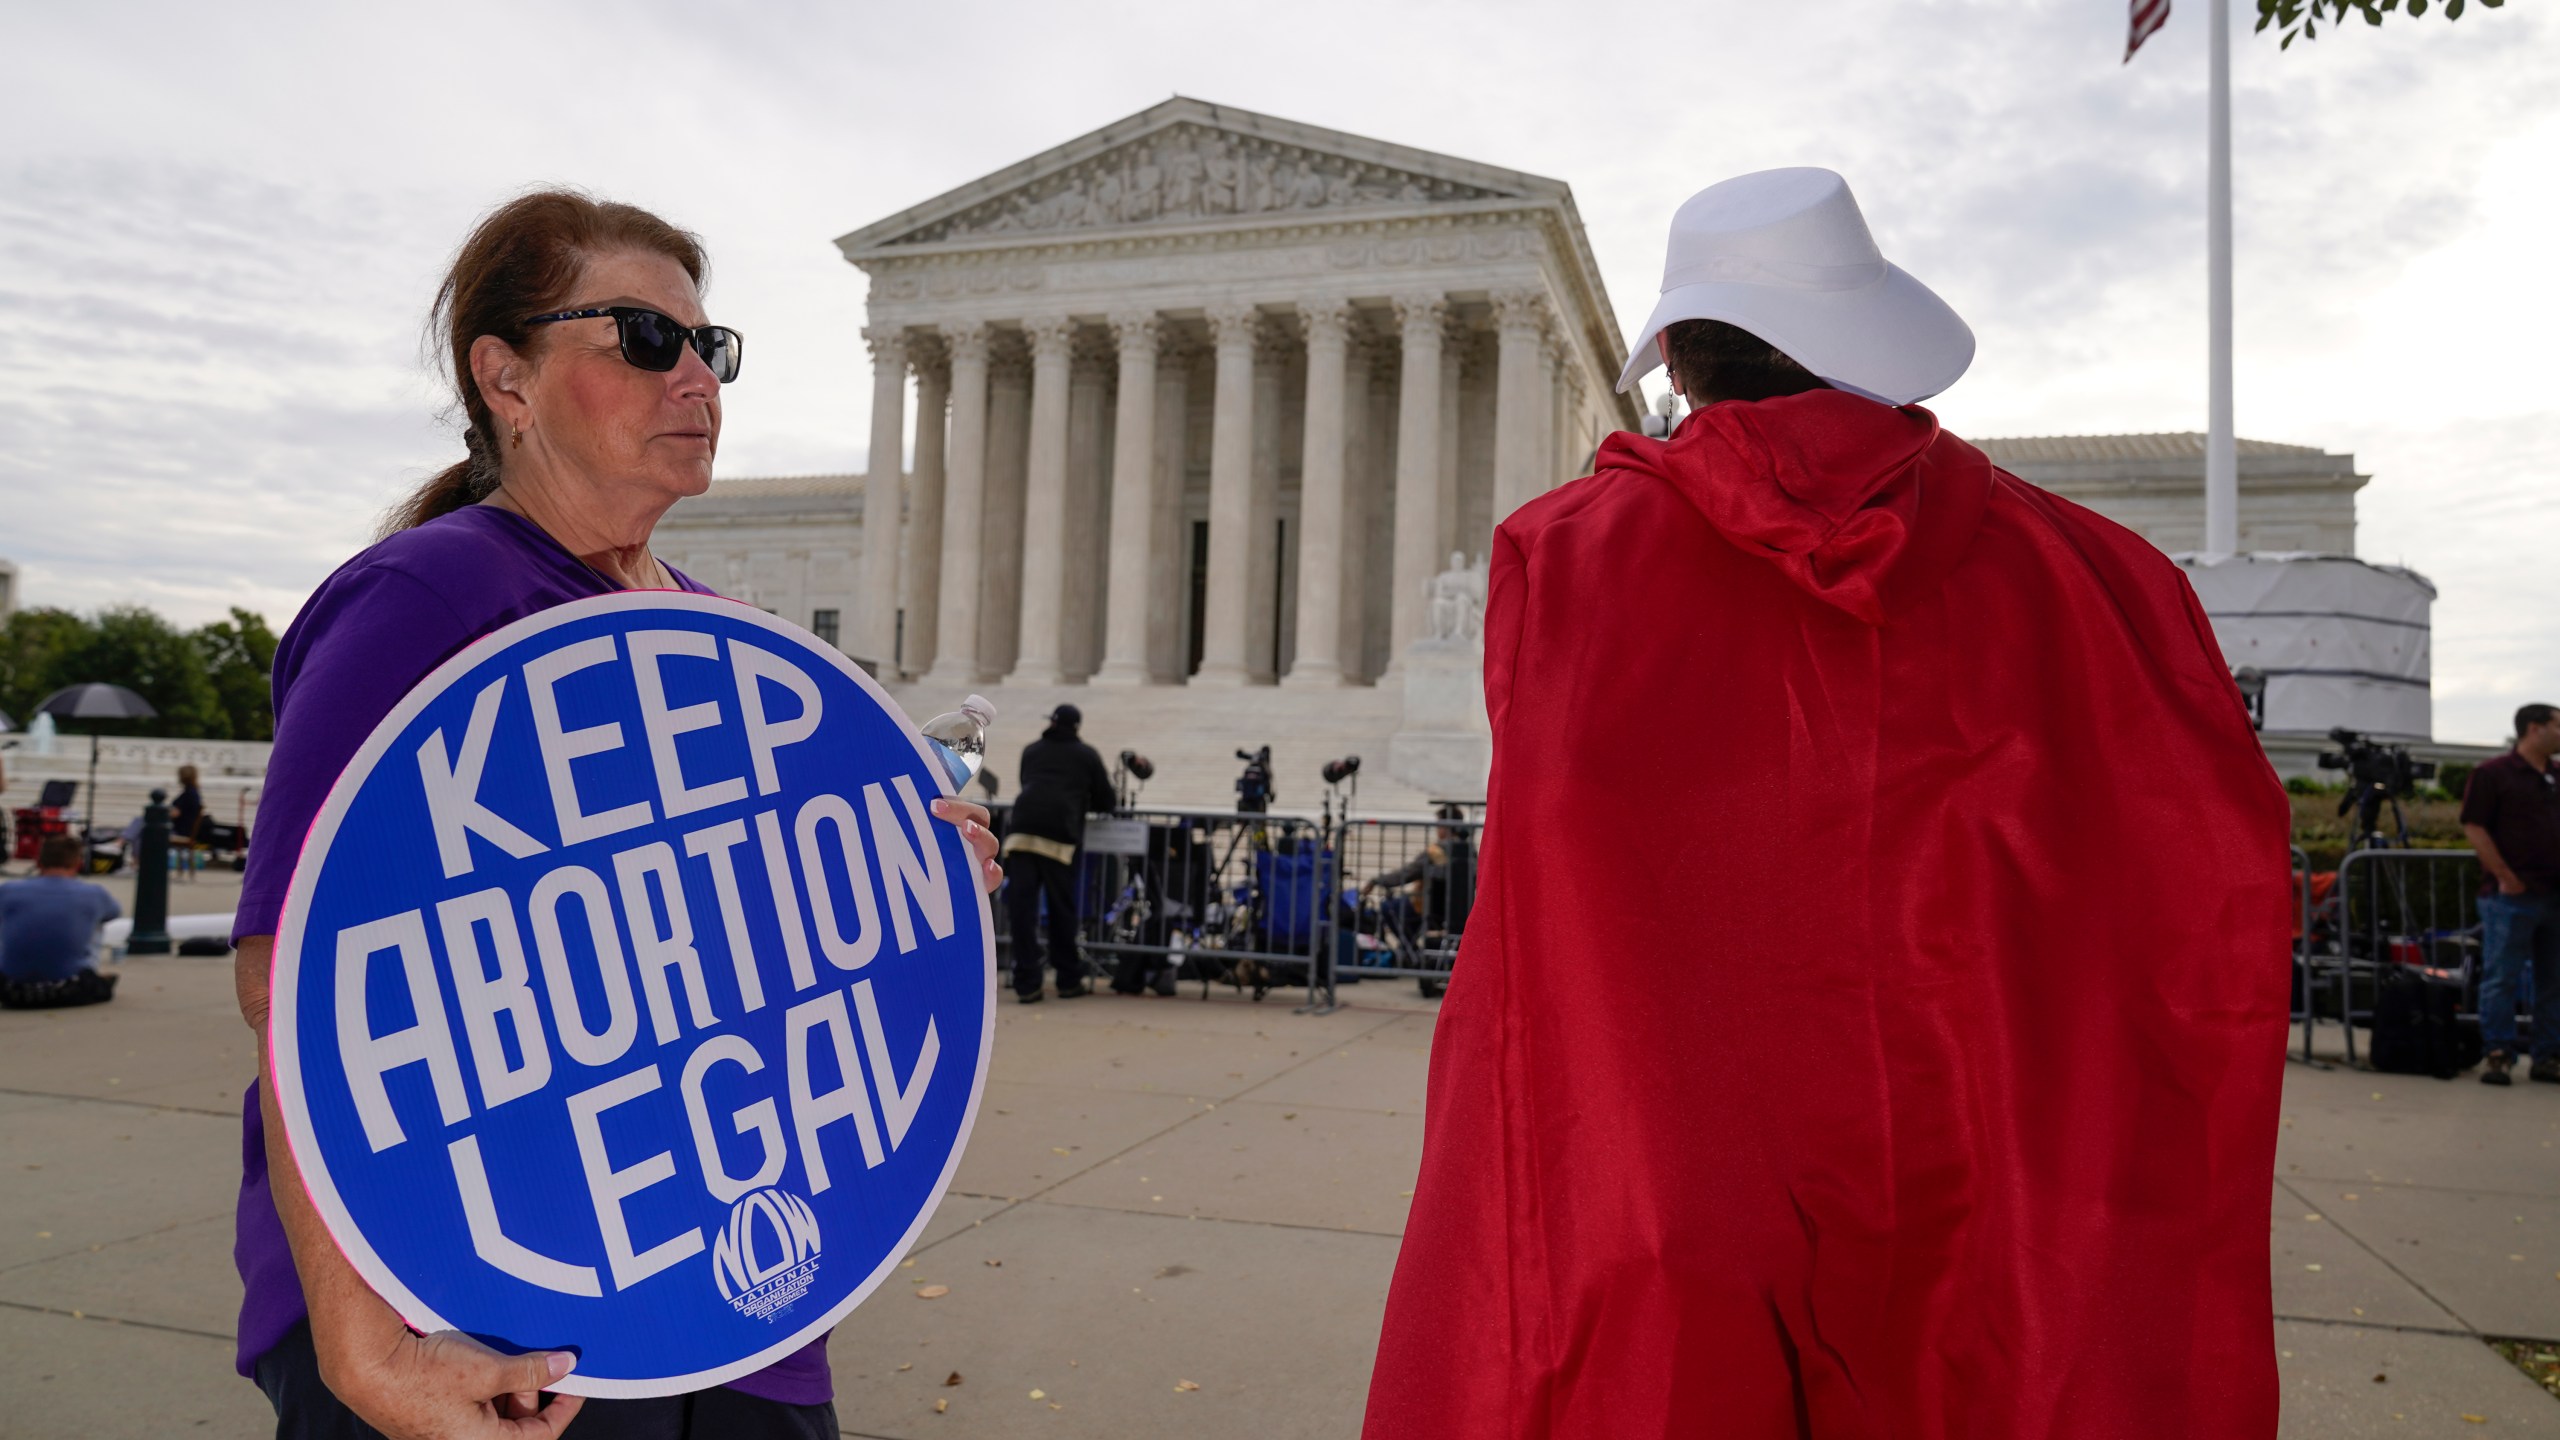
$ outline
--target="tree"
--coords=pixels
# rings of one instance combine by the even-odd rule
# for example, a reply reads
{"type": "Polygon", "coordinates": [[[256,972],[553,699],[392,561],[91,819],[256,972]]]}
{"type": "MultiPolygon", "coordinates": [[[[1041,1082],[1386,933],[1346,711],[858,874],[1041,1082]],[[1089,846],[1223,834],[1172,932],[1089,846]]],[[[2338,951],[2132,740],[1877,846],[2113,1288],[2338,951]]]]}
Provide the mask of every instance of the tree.
{"type": "Polygon", "coordinates": [[[0,711],[5,711],[22,727],[32,722],[36,704],[68,681],[58,680],[60,656],[85,640],[90,628],[89,622],[68,610],[37,608],[15,612],[0,629],[0,711]]]}
{"type": "MultiPolygon", "coordinates": [[[[2402,0],[2257,0],[2258,18],[2254,29],[2261,34],[2273,24],[2281,33],[2280,49],[2288,48],[2295,38],[2316,39],[2322,20],[2341,25],[2351,12],[2360,15],[2369,25],[2380,26],[2384,14],[2403,10],[2402,0]]],[[[2469,0],[2441,0],[2441,11],[2448,21],[2462,18],[2469,0]]],[[[2406,0],[2406,13],[2414,18],[2425,15],[2433,0],[2406,0]]],[[[2477,0],[2484,8],[2500,8],[2505,0],[2477,0]]]]}
{"type": "Polygon", "coordinates": [[[261,615],[233,606],[229,621],[204,625],[189,637],[200,652],[223,724],[220,738],[243,740],[268,740],[273,738],[270,680],[277,639],[261,615]]]}
{"type": "Polygon", "coordinates": [[[191,638],[147,607],[125,606],[103,609],[87,626],[85,634],[56,658],[56,685],[101,681],[121,685],[143,696],[159,713],[154,720],[76,722],[82,732],[224,738],[227,726],[200,650],[191,638]]]}

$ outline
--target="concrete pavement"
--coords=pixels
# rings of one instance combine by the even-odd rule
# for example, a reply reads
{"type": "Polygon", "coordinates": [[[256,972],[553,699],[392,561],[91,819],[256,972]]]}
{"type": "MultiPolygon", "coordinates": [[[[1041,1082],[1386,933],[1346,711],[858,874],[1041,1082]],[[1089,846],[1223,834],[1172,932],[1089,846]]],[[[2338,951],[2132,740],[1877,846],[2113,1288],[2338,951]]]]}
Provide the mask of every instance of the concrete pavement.
{"type": "MultiPolygon", "coordinates": [[[[1324,1018],[1289,1014],[1287,991],[1258,1007],[1229,997],[1003,1004],[985,1107],[953,1192],[895,1285],[855,1312],[831,1345],[845,1432],[875,1437],[1340,1436],[1356,1434],[1383,1298],[1413,1184],[1433,1010],[1408,984],[1346,987],[1352,1007],[1324,1018]]],[[[236,1288],[228,1257],[241,1087],[253,1070],[224,961],[129,961],[118,1001],[93,1010],[0,1016],[0,1437],[256,1436],[272,1429],[262,1398],[229,1370],[236,1288]]],[[[2482,1343],[2482,1334],[2560,1339],[2560,1087],[2445,1082],[2291,1066],[2274,1209],[2277,1327],[2290,1437],[2560,1435],[2560,1405],[2482,1343]]]]}

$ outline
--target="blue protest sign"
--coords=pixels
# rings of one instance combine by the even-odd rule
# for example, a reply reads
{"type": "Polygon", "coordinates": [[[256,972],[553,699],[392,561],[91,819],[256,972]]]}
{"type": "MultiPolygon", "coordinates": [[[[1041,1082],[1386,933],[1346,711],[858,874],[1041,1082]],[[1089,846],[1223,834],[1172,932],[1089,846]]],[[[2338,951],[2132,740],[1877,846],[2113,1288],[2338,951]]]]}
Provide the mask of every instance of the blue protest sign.
{"type": "Polygon", "coordinates": [[[973,856],[926,807],[949,789],[941,767],[886,695],[833,648],[749,605],[675,592],[637,592],[574,602],[520,620],[459,653],[404,698],[347,766],[310,831],[292,881],[272,974],[270,1044],[283,1123],[313,1201],[355,1269],[417,1329],[461,1329],[504,1349],[569,1348],[580,1362],[561,1390],[596,1396],[659,1396],[717,1384],[771,1364],[822,1334],[887,1276],[927,1222],[958,1164],[984,1084],[993,1015],[993,938],[973,856]]]}

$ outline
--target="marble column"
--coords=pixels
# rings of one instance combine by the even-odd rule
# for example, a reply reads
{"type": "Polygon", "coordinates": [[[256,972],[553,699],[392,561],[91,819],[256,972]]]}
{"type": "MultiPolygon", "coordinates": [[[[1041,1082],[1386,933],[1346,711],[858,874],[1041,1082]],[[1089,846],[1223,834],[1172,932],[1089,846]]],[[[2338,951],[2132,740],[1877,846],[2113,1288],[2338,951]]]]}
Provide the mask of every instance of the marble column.
{"type": "Polygon", "coordinates": [[[1259,314],[1250,304],[1213,307],[1207,315],[1215,349],[1214,408],[1211,445],[1207,585],[1202,624],[1202,660],[1193,684],[1239,687],[1248,682],[1249,583],[1253,567],[1254,370],[1259,314]]]}
{"type": "Polygon", "coordinates": [[[1079,330],[1070,375],[1065,549],[1066,555],[1060,667],[1067,684],[1087,684],[1101,662],[1109,525],[1109,452],[1115,420],[1110,402],[1115,358],[1108,334],[1097,327],[1079,330]]]}
{"type": "Polygon", "coordinates": [[[1560,382],[1559,373],[1560,350],[1551,334],[1541,334],[1539,380],[1536,394],[1538,423],[1535,456],[1537,469],[1529,495],[1534,498],[1554,488],[1563,478],[1563,465],[1558,461],[1559,439],[1562,423],[1559,413],[1560,382]]]}
{"type": "Polygon", "coordinates": [[[1248,526],[1247,631],[1246,648],[1248,681],[1255,684],[1277,684],[1279,669],[1286,664],[1286,637],[1296,618],[1289,608],[1285,554],[1281,554],[1280,490],[1286,410],[1285,379],[1295,357],[1295,340],[1275,323],[1266,321],[1260,330],[1254,374],[1254,445],[1248,526]]]}
{"type": "Polygon", "coordinates": [[[1498,291],[1492,296],[1499,347],[1496,401],[1493,523],[1497,528],[1513,511],[1541,492],[1541,417],[1551,403],[1551,391],[1545,382],[1544,301],[1535,290],[1498,291]]]}
{"type": "Polygon", "coordinates": [[[893,668],[904,503],[905,395],[909,344],[902,329],[864,329],[875,371],[865,492],[860,590],[862,629],[852,639],[851,652],[878,663],[884,670],[893,668]]]}
{"type": "Polygon", "coordinates": [[[1340,608],[1337,631],[1337,662],[1347,684],[1364,682],[1369,676],[1364,640],[1367,628],[1369,553],[1373,531],[1385,528],[1373,523],[1372,512],[1376,491],[1373,382],[1374,346],[1365,338],[1357,338],[1348,345],[1345,364],[1346,427],[1344,468],[1345,516],[1342,526],[1340,608]]]}
{"type": "Polygon", "coordinates": [[[1395,486],[1394,556],[1388,674],[1400,674],[1408,647],[1426,631],[1427,584],[1441,563],[1438,555],[1443,343],[1446,305],[1440,294],[1412,294],[1395,297],[1402,345],[1395,486]]]}
{"type": "Polygon", "coordinates": [[[1060,665],[1064,590],[1068,409],[1073,326],[1065,317],[1043,317],[1024,321],[1031,357],[1031,407],[1025,481],[1019,630],[1016,661],[1008,679],[1015,684],[1054,685],[1062,680],[1060,665]]]}
{"type": "Polygon", "coordinates": [[[1126,687],[1146,683],[1153,531],[1156,525],[1157,442],[1156,422],[1159,322],[1151,312],[1114,315],[1109,322],[1117,344],[1118,386],[1111,473],[1111,531],[1108,545],[1104,659],[1091,684],[1126,687]]]}
{"type": "Polygon", "coordinates": [[[924,682],[946,689],[978,683],[979,611],[987,458],[989,330],[982,322],[943,328],[950,359],[952,405],[944,505],[937,638],[933,662],[924,682]]]}
{"type": "Polygon", "coordinates": [[[927,351],[916,356],[917,427],[902,584],[904,610],[903,651],[899,667],[908,676],[922,675],[931,665],[937,643],[946,468],[946,438],[951,384],[948,361],[927,351]]]}
{"type": "Polygon", "coordinates": [[[983,681],[997,683],[1015,666],[1019,651],[1032,368],[1025,333],[1019,330],[997,331],[989,362],[988,449],[979,634],[979,673],[983,681]]]}
{"type": "Polygon", "coordinates": [[[1186,512],[1189,463],[1189,406],[1191,381],[1196,372],[1197,346],[1185,344],[1171,347],[1159,357],[1156,384],[1154,455],[1154,516],[1149,569],[1147,639],[1150,674],[1159,684],[1187,684],[1189,667],[1187,620],[1188,594],[1188,535],[1186,512]]]}
{"type": "Polygon", "coordinates": [[[1305,426],[1301,458],[1301,502],[1298,552],[1296,652],[1286,683],[1313,688],[1337,688],[1345,683],[1339,646],[1345,584],[1344,531],[1349,498],[1346,460],[1347,350],[1352,307],[1341,300],[1302,303],[1306,350],[1305,426]]]}

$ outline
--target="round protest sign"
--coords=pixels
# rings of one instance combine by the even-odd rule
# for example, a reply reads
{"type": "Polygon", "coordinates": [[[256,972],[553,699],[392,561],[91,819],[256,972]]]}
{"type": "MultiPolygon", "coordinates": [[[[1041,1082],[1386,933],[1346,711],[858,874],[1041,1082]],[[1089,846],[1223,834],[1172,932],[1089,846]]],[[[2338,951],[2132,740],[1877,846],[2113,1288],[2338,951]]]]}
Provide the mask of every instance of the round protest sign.
{"type": "Polygon", "coordinates": [[[749,605],[673,592],[635,592],[575,602],[529,616],[475,643],[427,678],[380,724],[337,781],[299,856],[275,954],[270,1032],[278,1104],[309,1193],[342,1251],[414,1328],[463,1330],[504,1349],[564,1348],[579,1356],[564,1392],[623,1397],[682,1393],[761,1369],[820,1336],[887,1276],[929,1219],[958,1164],[983,1088],[993,1016],[993,938],[973,856],[926,807],[949,788],[942,768],[883,692],[833,648],[749,605]]]}

